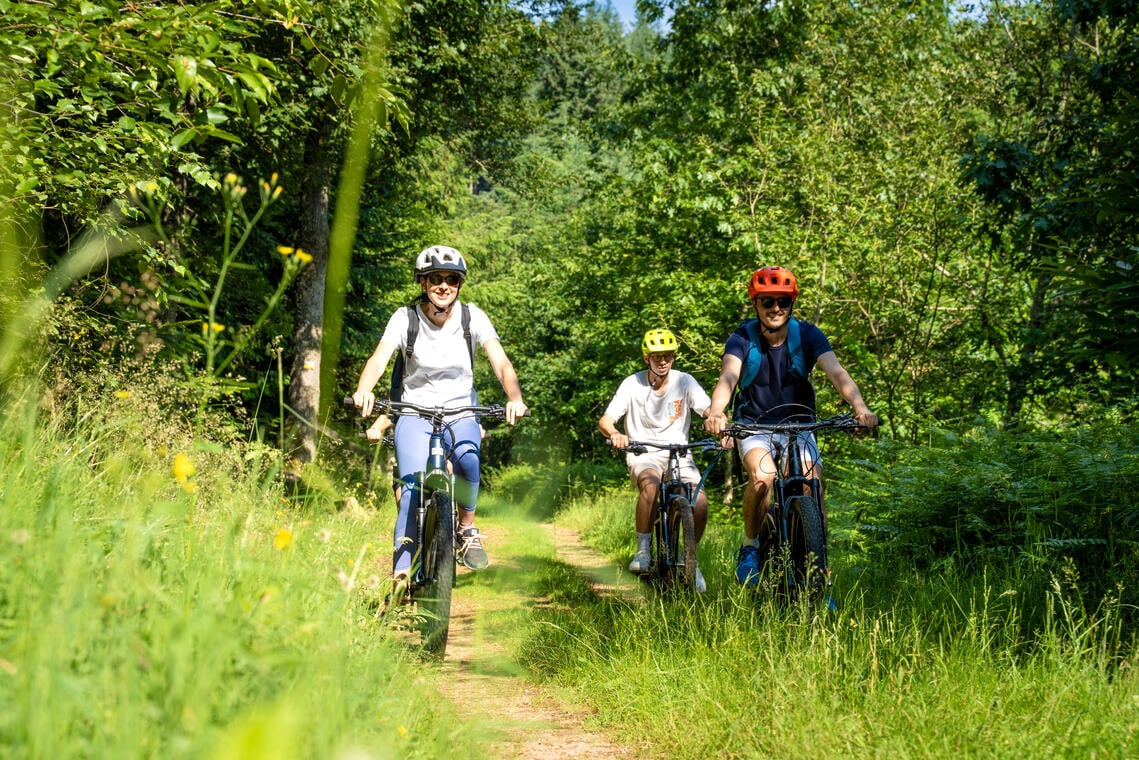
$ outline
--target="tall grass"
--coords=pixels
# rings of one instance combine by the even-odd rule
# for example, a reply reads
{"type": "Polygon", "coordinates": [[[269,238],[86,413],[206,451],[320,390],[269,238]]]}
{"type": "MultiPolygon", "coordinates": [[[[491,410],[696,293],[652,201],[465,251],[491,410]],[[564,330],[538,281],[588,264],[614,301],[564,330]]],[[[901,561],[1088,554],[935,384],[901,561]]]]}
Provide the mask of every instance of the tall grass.
{"type": "MultiPolygon", "coordinates": [[[[575,690],[598,709],[599,721],[636,742],[639,737],[646,755],[671,758],[734,757],[1133,757],[1139,748],[1139,680],[1132,666],[1130,643],[1121,635],[1119,598],[1109,597],[1093,610],[1084,609],[1074,569],[1057,575],[1039,610],[1026,610],[1017,588],[997,567],[975,575],[958,572],[935,576],[899,571],[889,585],[871,586],[867,576],[838,568],[834,589],[840,608],[830,615],[811,605],[784,605],[736,586],[731,576],[739,525],[719,521],[710,527],[699,557],[711,590],[704,598],[650,594],[643,605],[591,598],[570,570],[554,566],[547,573],[548,592],[555,597],[526,649],[525,660],[544,677],[575,690]],[[572,612],[557,603],[557,594],[575,600],[572,612]]],[[[626,490],[577,500],[561,516],[622,563],[631,553],[632,493],[626,490]]]]}
{"type": "Polygon", "coordinates": [[[391,556],[385,531],[327,505],[287,502],[273,476],[276,461],[255,447],[229,451],[131,415],[132,398],[96,400],[67,433],[36,422],[31,406],[14,404],[0,427],[0,757],[168,758],[433,757],[445,751],[478,752],[405,651],[384,636],[374,612],[391,556]]]}

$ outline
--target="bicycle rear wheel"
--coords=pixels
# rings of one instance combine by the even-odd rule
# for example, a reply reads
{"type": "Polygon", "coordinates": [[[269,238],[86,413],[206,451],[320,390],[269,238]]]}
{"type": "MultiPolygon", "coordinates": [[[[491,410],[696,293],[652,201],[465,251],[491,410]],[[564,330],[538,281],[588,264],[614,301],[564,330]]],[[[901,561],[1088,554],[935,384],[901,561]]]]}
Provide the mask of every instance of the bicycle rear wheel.
{"type": "Polygon", "coordinates": [[[454,516],[451,498],[447,493],[436,491],[431,495],[427,510],[422,557],[424,582],[413,594],[422,618],[421,631],[422,647],[426,653],[436,658],[442,658],[448,639],[452,590],[456,569],[454,516]]]}
{"type": "Polygon", "coordinates": [[[794,595],[805,592],[813,599],[821,595],[825,585],[827,562],[826,537],[820,509],[814,496],[793,496],[788,502],[788,592],[794,595]]]}
{"type": "Polygon", "coordinates": [[[686,497],[678,496],[671,499],[670,505],[671,545],[669,549],[669,565],[688,588],[694,588],[697,568],[697,546],[694,516],[691,504],[686,497]]]}

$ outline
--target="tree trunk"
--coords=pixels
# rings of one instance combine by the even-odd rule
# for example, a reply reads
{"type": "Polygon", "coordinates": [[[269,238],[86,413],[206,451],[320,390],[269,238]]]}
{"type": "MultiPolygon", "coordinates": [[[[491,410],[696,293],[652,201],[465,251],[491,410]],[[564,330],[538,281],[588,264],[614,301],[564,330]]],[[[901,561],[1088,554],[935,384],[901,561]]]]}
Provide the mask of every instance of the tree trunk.
{"type": "Polygon", "coordinates": [[[1044,336],[1048,298],[1053,277],[1045,275],[1037,279],[1028,320],[1023,331],[1018,361],[1009,369],[1009,382],[1003,421],[1003,429],[1012,430],[1019,425],[1022,411],[1030,396],[1030,383],[1037,373],[1035,366],[1044,336]]]}
{"type": "Polygon", "coordinates": [[[285,470],[292,476],[298,475],[299,467],[314,461],[316,453],[316,426],[320,412],[320,372],[323,310],[329,251],[329,192],[332,162],[327,147],[332,127],[326,123],[307,135],[304,156],[304,175],[301,182],[301,194],[298,245],[313,257],[312,263],[302,270],[294,285],[294,354],[290,374],[288,398],[291,409],[288,459],[291,464],[285,470]]]}

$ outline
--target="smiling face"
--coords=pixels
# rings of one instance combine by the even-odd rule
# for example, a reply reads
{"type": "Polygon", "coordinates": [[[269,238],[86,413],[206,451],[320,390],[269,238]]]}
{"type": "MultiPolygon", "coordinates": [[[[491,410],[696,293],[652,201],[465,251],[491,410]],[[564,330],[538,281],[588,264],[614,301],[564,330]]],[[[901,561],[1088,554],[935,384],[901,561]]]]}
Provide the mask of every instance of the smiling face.
{"type": "Polygon", "coordinates": [[[434,271],[421,276],[419,280],[423,292],[437,309],[444,310],[454,302],[463,283],[463,277],[455,271],[434,271]]]}
{"type": "Polygon", "coordinates": [[[666,352],[654,352],[649,354],[644,357],[646,363],[656,376],[663,376],[668,374],[675,360],[676,353],[671,351],[666,352]]]}
{"type": "Polygon", "coordinates": [[[761,293],[752,299],[753,307],[757,316],[763,325],[771,330],[776,330],[784,326],[790,318],[794,300],[790,295],[782,294],[765,294],[761,293]]]}

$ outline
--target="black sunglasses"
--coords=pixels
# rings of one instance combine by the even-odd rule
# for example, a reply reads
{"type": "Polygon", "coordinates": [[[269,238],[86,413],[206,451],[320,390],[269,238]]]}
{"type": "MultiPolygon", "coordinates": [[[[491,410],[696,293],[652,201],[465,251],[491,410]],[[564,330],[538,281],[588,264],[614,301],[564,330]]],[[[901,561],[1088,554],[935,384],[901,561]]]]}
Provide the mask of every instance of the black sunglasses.
{"type": "Polygon", "coordinates": [[[762,308],[770,308],[776,304],[782,309],[786,309],[790,308],[794,301],[793,297],[784,295],[777,298],[769,296],[761,296],[756,298],[762,308]]]}
{"type": "Polygon", "coordinates": [[[437,286],[444,282],[451,287],[457,287],[462,283],[462,278],[456,274],[451,274],[445,275],[435,272],[427,274],[427,279],[430,285],[437,286]]]}

